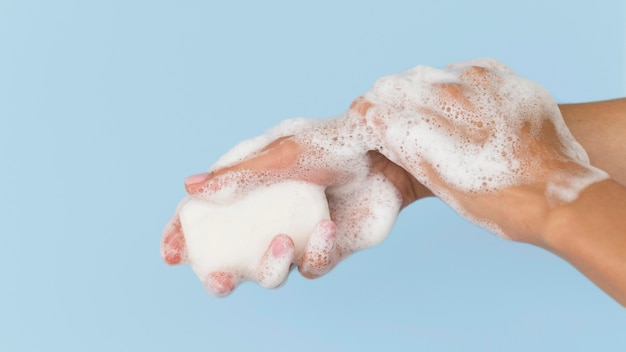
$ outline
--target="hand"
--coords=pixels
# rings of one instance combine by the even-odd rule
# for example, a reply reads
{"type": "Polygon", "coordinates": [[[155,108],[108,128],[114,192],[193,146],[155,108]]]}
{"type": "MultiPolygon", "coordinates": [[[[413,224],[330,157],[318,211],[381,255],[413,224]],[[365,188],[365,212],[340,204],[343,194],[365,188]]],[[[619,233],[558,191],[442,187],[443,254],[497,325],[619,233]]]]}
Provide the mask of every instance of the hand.
{"type": "MultiPolygon", "coordinates": [[[[237,267],[227,271],[214,272],[201,279],[209,292],[219,295],[229,294],[241,280],[255,280],[265,287],[275,287],[285,280],[292,264],[296,263],[303,276],[313,278],[323,275],[334,267],[341,259],[358,250],[377,244],[385,238],[394,222],[400,208],[416,199],[430,194],[411,175],[379,153],[367,150],[354,139],[348,137],[347,129],[355,129],[346,125],[347,119],[341,118],[293,128],[293,123],[285,129],[285,124],[257,139],[245,142],[220,160],[210,173],[196,175],[187,179],[185,186],[190,195],[218,202],[235,199],[249,190],[283,180],[295,180],[313,183],[325,186],[331,220],[323,220],[316,226],[303,253],[295,253],[294,244],[288,234],[278,234],[268,247],[259,264],[254,277],[240,277],[235,274],[237,267]]],[[[187,261],[184,235],[177,212],[166,228],[163,239],[162,254],[165,261],[170,264],[182,263],[187,261]]]]}
{"type": "Polygon", "coordinates": [[[408,171],[437,195],[469,219],[501,235],[514,240],[540,244],[542,239],[537,237],[546,212],[551,208],[574,200],[580,191],[590,184],[606,178],[607,174],[591,166],[585,152],[572,136],[563,121],[558,108],[549,94],[540,86],[517,76],[507,67],[491,59],[449,66],[445,71],[420,66],[403,74],[383,78],[357,102],[368,124],[376,127],[384,155],[408,171]]]}

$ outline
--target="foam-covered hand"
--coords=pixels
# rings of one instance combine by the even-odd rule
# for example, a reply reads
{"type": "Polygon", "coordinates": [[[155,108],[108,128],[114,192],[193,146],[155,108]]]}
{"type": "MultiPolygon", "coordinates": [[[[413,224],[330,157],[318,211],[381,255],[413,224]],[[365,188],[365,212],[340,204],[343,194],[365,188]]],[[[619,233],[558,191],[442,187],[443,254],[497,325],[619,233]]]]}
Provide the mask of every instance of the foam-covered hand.
{"type": "Polygon", "coordinates": [[[386,157],[410,171],[419,181],[469,219],[501,235],[513,239],[537,244],[539,239],[533,237],[533,226],[541,226],[542,213],[546,210],[575,199],[580,191],[590,184],[606,178],[606,173],[591,166],[585,151],[575,140],[565,125],[557,105],[547,91],[537,84],[517,76],[506,66],[493,60],[478,60],[452,65],[443,70],[420,66],[401,74],[382,78],[357,103],[368,124],[378,132],[378,140],[385,148],[380,150],[386,157]]]}
{"type": "MultiPolygon", "coordinates": [[[[266,287],[275,287],[284,281],[294,262],[305,277],[313,278],[325,274],[341,259],[354,252],[377,244],[387,236],[402,206],[429,192],[420,187],[411,175],[376,152],[368,152],[358,131],[362,126],[352,126],[353,119],[342,116],[332,120],[289,120],[260,137],[243,142],[217,162],[208,173],[192,176],[186,180],[186,189],[191,196],[225,206],[246,197],[250,192],[287,181],[294,181],[321,186],[330,218],[321,220],[312,228],[308,242],[299,246],[289,233],[275,233],[275,237],[258,250],[259,261],[254,268],[242,268],[231,264],[215,270],[217,262],[207,266],[214,269],[195,270],[209,292],[218,295],[225,295],[231,292],[241,280],[254,280],[266,287]]],[[[216,258],[189,258],[180,213],[185,200],[166,228],[162,244],[162,254],[165,261],[170,264],[198,261],[212,261],[216,258]]],[[[264,208],[271,208],[273,204],[266,204],[264,208]]],[[[359,114],[351,110],[348,115],[359,114]]],[[[320,204],[309,204],[316,208],[320,204]]],[[[250,219],[241,218],[242,223],[250,219]]],[[[225,232],[219,236],[230,236],[225,232]]]]}

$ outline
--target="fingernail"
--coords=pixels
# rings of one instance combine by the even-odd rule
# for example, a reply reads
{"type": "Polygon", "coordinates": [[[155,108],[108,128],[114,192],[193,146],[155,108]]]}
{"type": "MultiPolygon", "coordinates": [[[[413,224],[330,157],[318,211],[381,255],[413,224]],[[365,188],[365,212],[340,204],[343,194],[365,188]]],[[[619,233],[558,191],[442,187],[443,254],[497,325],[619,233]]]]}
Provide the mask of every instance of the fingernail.
{"type": "Polygon", "coordinates": [[[205,182],[208,178],[209,177],[208,173],[201,173],[199,174],[193,175],[186,178],[185,180],[185,184],[188,185],[196,184],[205,182]]]}
{"type": "Polygon", "coordinates": [[[324,219],[325,220],[320,221],[320,222],[319,226],[325,230],[325,235],[329,236],[329,237],[335,234],[336,230],[336,226],[334,222],[333,221],[324,219]]]}
{"type": "Polygon", "coordinates": [[[209,294],[213,294],[219,297],[228,295],[234,290],[235,286],[233,275],[227,272],[217,272],[209,275],[206,283],[209,294]]]}
{"type": "Polygon", "coordinates": [[[281,240],[276,240],[272,245],[272,253],[275,258],[278,258],[284,255],[290,250],[290,246],[288,242],[284,239],[279,239],[281,240]]]}

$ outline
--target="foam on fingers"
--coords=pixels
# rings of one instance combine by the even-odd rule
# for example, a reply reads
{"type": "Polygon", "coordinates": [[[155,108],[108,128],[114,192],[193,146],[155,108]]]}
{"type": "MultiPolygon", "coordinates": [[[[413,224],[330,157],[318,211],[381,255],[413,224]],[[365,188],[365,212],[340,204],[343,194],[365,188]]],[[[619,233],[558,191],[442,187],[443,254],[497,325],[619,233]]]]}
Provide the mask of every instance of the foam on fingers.
{"type": "Polygon", "coordinates": [[[229,295],[235,288],[238,282],[237,278],[231,272],[227,271],[216,271],[208,274],[204,282],[205,288],[208,293],[217,297],[223,297],[229,295]]]}
{"type": "Polygon", "coordinates": [[[165,262],[170,265],[175,265],[184,263],[188,260],[186,245],[178,213],[176,213],[166,226],[163,232],[161,244],[161,256],[164,261],[165,262]]]}
{"type": "MultiPolygon", "coordinates": [[[[187,198],[180,205],[180,227],[190,264],[210,292],[219,295],[229,294],[241,280],[257,280],[263,287],[275,287],[286,279],[292,262],[297,258],[303,275],[313,277],[326,273],[339,260],[356,251],[378,244],[388,235],[402,204],[402,198],[395,186],[381,174],[373,171],[368,152],[375,150],[408,171],[425,186],[471,220],[501,235],[505,235],[499,226],[484,219],[477,219],[465,211],[455,197],[461,194],[475,196],[525,184],[545,184],[545,195],[551,205],[572,201],[587,185],[608,178],[607,174],[590,166],[586,153],[569,132],[552,97],[539,85],[518,76],[508,67],[494,60],[485,59],[451,65],[443,71],[422,65],[399,74],[383,77],[342,115],[328,120],[296,119],[286,120],[263,135],[240,143],[208,170],[215,173],[207,181],[201,176],[189,179],[189,183],[197,186],[192,193],[204,199],[187,198]],[[539,147],[534,140],[552,141],[554,149],[539,147]]],[[[167,256],[169,261],[176,261],[176,256],[167,256]]]]}
{"type": "MultiPolygon", "coordinates": [[[[606,173],[591,167],[585,152],[568,130],[552,97],[544,88],[535,83],[515,75],[512,70],[494,60],[479,60],[452,65],[444,71],[421,66],[399,74],[382,78],[363,96],[379,110],[373,112],[386,128],[380,132],[384,141],[390,148],[383,154],[406,167],[422,182],[431,188],[433,184],[420,167],[425,163],[431,165],[438,176],[447,185],[468,194],[482,194],[513,186],[544,181],[548,183],[547,197],[555,203],[572,201],[587,185],[606,178],[606,173]],[[559,146],[551,151],[535,150],[530,140],[552,139],[559,146]],[[555,126],[555,135],[545,136],[544,125],[555,126]]],[[[439,194],[453,202],[449,194],[439,194]]]]}
{"type": "Polygon", "coordinates": [[[261,286],[267,288],[275,288],[282,284],[286,279],[288,275],[295,258],[295,249],[293,241],[289,236],[282,234],[275,237],[271,243],[258,267],[258,275],[256,279],[261,286]]]}
{"type": "Polygon", "coordinates": [[[336,244],[336,226],[331,220],[321,220],[315,227],[312,233],[306,248],[299,261],[299,270],[302,275],[308,278],[316,278],[326,273],[330,270],[337,259],[336,244]]]}
{"type": "Polygon", "coordinates": [[[217,204],[198,199],[189,199],[180,211],[181,223],[188,249],[189,262],[198,276],[202,278],[214,272],[226,271],[243,280],[256,280],[258,267],[268,246],[277,234],[287,234],[293,241],[295,253],[300,253],[304,250],[314,226],[321,220],[330,218],[323,187],[294,181],[286,181],[257,189],[228,204],[217,204]]]}

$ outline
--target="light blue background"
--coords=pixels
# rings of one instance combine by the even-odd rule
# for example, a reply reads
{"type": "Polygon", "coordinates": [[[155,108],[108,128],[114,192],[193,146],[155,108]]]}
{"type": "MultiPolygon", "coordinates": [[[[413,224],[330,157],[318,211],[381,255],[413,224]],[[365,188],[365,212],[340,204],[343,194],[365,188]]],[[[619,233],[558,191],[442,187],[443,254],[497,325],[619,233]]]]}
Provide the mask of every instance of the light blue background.
{"type": "Polygon", "coordinates": [[[523,75],[546,86],[561,103],[612,98],[625,95],[625,46],[626,10],[623,1],[311,1],[304,5],[291,1],[54,1],[0,0],[0,132],[2,253],[0,257],[0,351],[159,351],[220,350],[335,351],[358,350],[418,351],[623,351],[626,344],[626,315],[622,308],[561,259],[531,246],[506,242],[464,221],[437,200],[422,201],[404,210],[390,237],[380,246],[354,255],[325,277],[311,282],[293,273],[286,287],[268,291],[247,283],[225,300],[207,296],[189,266],[167,267],[158,255],[161,230],[184,193],[182,179],[206,168],[238,141],[261,133],[283,119],[296,116],[327,117],[340,113],[378,78],[422,63],[440,67],[452,62],[487,56],[502,60],[523,75]]]}

